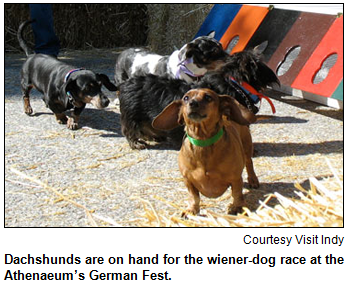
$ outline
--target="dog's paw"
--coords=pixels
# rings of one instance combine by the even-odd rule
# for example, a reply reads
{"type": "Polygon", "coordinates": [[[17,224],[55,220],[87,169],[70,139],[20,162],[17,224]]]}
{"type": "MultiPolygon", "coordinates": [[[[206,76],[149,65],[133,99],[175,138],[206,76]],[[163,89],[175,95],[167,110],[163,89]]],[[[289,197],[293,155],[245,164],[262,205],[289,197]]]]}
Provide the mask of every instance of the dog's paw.
{"type": "Polygon", "coordinates": [[[228,208],[227,213],[230,215],[237,215],[238,213],[242,213],[243,211],[243,207],[241,206],[234,206],[232,203],[228,208]]]}
{"type": "Polygon", "coordinates": [[[256,176],[254,177],[250,177],[252,176],[248,177],[248,183],[250,188],[255,189],[259,188],[260,184],[259,186],[259,181],[257,177],[256,176]]]}
{"type": "Polygon", "coordinates": [[[196,215],[192,213],[187,211],[185,211],[181,213],[181,218],[186,219],[188,219],[188,216],[191,215],[196,215]]]}
{"type": "Polygon", "coordinates": [[[30,115],[33,113],[33,110],[31,106],[29,105],[30,106],[25,106],[24,110],[25,114],[30,115]]]}
{"type": "Polygon", "coordinates": [[[67,128],[73,130],[77,130],[78,128],[78,124],[79,123],[75,122],[73,118],[69,118],[67,122],[67,128]]]}
{"type": "Polygon", "coordinates": [[[135,140],[137,141],[129,141],[129,144],[132,149],[134,149],[141,150],[146,149],[147,145],[146,142],[139,140],[135,140]]]}
{"type": "Polygon", "coordinates": [[[30,104],[29,96],[24,96],[23,99],[24,106],[24,110],[25,114],[30,115],[33,113],[33,110],[30,104]]]}
{"type": "Polygon", "coordinates": [[[199,214],[199,210],[196,209],[198,208],[191,207],[189,208],[183,212],[182,211],[181,217],[187,219],[188,219],[188,215],[195,215],[199,214]]]}

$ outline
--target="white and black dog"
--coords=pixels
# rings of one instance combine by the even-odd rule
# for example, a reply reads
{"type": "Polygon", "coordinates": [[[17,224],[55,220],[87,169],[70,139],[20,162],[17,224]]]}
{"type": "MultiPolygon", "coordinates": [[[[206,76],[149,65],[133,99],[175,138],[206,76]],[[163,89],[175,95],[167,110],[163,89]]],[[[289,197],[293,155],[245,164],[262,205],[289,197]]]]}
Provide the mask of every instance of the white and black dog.
{"type": "Polygon", "coordinates": [[[117,86],[134,76],[143,76],[147,74],[152,74],[172,79],[181,79],[190,84],[202,76],[208,71],[217,69],[224,64],[229,55],[224,51],[220,42],[209,36],[201,36],[186,44],[179,50],[174,51],[171,55],[164,56],[153,53],[145,49],[135,48],[131,48],[124,51],[119,55],[116,63],[115,74],[115,81],[117,86]]]}

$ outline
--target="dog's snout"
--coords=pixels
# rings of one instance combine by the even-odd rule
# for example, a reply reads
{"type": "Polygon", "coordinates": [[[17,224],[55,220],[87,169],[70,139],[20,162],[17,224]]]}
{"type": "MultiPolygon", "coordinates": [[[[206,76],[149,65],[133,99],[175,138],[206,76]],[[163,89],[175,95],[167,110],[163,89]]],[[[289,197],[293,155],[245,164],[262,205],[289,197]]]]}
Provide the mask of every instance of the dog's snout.
{"type": "Polygon", "coordinates": [[[107,107],[110,103],[110,101],[108,97],[103,95],[99,98],[101,99],[101,103],[103,107],[107,107]]]}
{"type": "Polygon", "coordinates": [[[101,99],[102,106],[107,107],[109,105],[110,101],[104,94],[103,96],[102,94],[101,99]]]}
{"type": "Polygon", "coordinates": [[[96,108],[100,109],[104,108],[108,106],[110,102],[107,96],[106,96],[102,94],[98,94],[97,96],[91,98],[90,103],[92,103],[96,108]]]}
{"type": "Polygon", "coordinates": [[[197,100],[194,99],[190,101],[189,104],[190,108],[198,108],[199,106],[199,104],[197,100]]]}
{"type": "Polygon", "coordinates": [[[199,122],[205,118],[206,118],[207,115],[204,108],[202,107],[201,102],[198,98],[198,100],[194,98],[188,102],[188,107],[187,112],[188,118],[196,122],[199,122]]]}

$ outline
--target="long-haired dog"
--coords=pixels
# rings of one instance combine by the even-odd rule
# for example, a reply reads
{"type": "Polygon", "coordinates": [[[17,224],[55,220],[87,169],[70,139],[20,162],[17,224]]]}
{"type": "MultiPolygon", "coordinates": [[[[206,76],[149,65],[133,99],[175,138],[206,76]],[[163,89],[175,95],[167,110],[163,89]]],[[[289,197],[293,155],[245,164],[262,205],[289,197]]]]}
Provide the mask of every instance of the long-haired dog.
{"type": "Polygon", "coordinates": [[[189,207],[185,213],[198,214],[200,210],[200,194],[213,198],[220,197],[231,185],[233,199],[233,203],[228,210],[228,214],[235,214],[242,211],[242,208],[245,204],[242,192],[243,185],[242,172],[246,165],[249,185],[253,188],[259,187],[259,182],[254,170],[252,159],[253,146],[249,129],[248,114],[254,115],[230,96],[219,95],[208,89],[192,89],[184,95],[182,99],[173,102],[164,109],[162,113],[153,120],[153,127],[159,130],[170,130],[184,123],[187,136],[182,145],[179,155],[179,168],[189,192],[189,207]]]}
{"type": "MultiPolygon", "coordinates": [[[[184,81],[169,79],[152,75],[150,76],[135,77],[125,82],[119,87],[120,93],[121,122],[123,134],[125,135],[132,148],[141,149],[146,147],[144,140],[152,139],[156,139],[157,141],[164,140],[166,136],[170,136],[174,133],[170,131],[162,132],[151,127],[152,120],[171,102],[182,98],[185,93],[193,88],[208,88],[214,91],[218,94],[228,95],[234,98],[241,104],[246,107],[254,114],[258,113],[258,108],[256,104],[259,98],[255,100],[253,96],[255,93],[259,94],[263,89],[272,84],[279,82],[273,71],[264,64],[254,52],[247,51],[234,54],[228,59],[227,63],[218,70],[206,73],[198,83],[189,84],[184,81]],[[241,85],[249,83],[249,89],[253,85],[253,94],[241,85]]],[[[179,127],[175,131],[176,139],[183,141],[178,135],[183,135],[183,129],[179,127]]],[[[256,119],[250,119],[251,122],[256,119]]]]}
{"type": "Polygon", "coordinates": [[[153,128],[151,124],[154,118],[169,104],[174,100],[179,100],[191,87],[191,85],[182,80],[174,79],[170,79],[149,74],[144,76],[133,77],[119,86],[119,94],[122,132],[127,139],[132,149],[142,149],[146,148],[146,144],[145,140],[164,141],[168,136],[176,143],[181,141],[184,134],[182,128],[180,127],[169,132],[165,131],[160,131],[153,128]]]}
{"type": "MultiPolygon", "coordinates": [[[[276,75],[261,59],[261,55],[255,49],[238,52],[231,55],[220,69],[216,71],[208,71],[205,75],[195,86],[197,88],[208,88],[219,94],[226,94],[234,97],[239,102],[250,110],[255,114],[259,111],[257,105],[262,98],[269,99],[261,94],[267,86],[271,86],[275,84],[280,85],[279,80],[276,75]]],[[[271,102],[270,102],[274,114],[275,111],[271,102]]]]}
{"type": "Polygon", "coordinates": [[[208,71],[216,69],[224,63],[228,55],[223,49],[221,44],[216,40],[209,36],[201,36],[186,44],[179,50],[174,51],[171,55],[164,56],[156,54],[145,49],[139,48],[131,48],[121,52],[116,62],[115,73],[115,81],[117,86],[132,77],[137,76],[142,76],[148,74],[153,74],[171,78],[181,79],[189,83],[194,82],[208,71]]]}
{"type": "Polygon", "coordinates": [[[107,76],[103,74],[97,74],[89,70],[74,67],[66,64],[56,59],[55,57],[43,54],[32,54],[22,35],[24,28],[33,21],[26,21],[20,25],[17,36],[21,47],[25,51],[27,58],[21,69],[21,87],[23,95],[24,106],[24,110],[27,115],[33,114],[33,110],[30,104],[30,100],[29,96],[32,88],[36,89],[44,95],[43,99],[47,106],[55,115],[57,121],[61,124],[66,124],[69,129],[77,129],[79,116],[84,109],[87,103],[90,103],[99,109],[104,108],[109,105],[109,99],[102,93],[101,88],[103,84],[108,90],[113,91],[117,90],[116,86],[112,84],[107,76]],[[73,108],[71,116],[67,117],[64,112],[73,108]]]}

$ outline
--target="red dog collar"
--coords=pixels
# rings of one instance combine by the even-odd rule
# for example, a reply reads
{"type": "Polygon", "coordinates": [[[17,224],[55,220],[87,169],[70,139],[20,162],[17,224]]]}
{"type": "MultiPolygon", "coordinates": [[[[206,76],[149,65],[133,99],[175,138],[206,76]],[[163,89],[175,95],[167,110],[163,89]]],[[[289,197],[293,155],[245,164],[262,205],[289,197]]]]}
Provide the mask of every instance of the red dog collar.
{"type": "Polygon", "coordinates": [[[231,79],[232,80],[239,85],[245,90],[254,95],[255,95],[260,98],[260,100],[264,99],[270,104],[272,111],[273,114],[277,113],[275,107],[273,103],[270,99],[270,98],[264,95],[259,92],[254,88],[246,82],[242,82],[242,84],[239,84],[232,76],[231,79]]]}
{"type": "Polygon", "coordinates": [[[73,69],[69,71],[66,75],[64,79],[64,82],[68,82],[67,81],[71,74],[77,71],[84,70],[86,69],[84,68],[76,68],[78,69],[73,69]]]}

